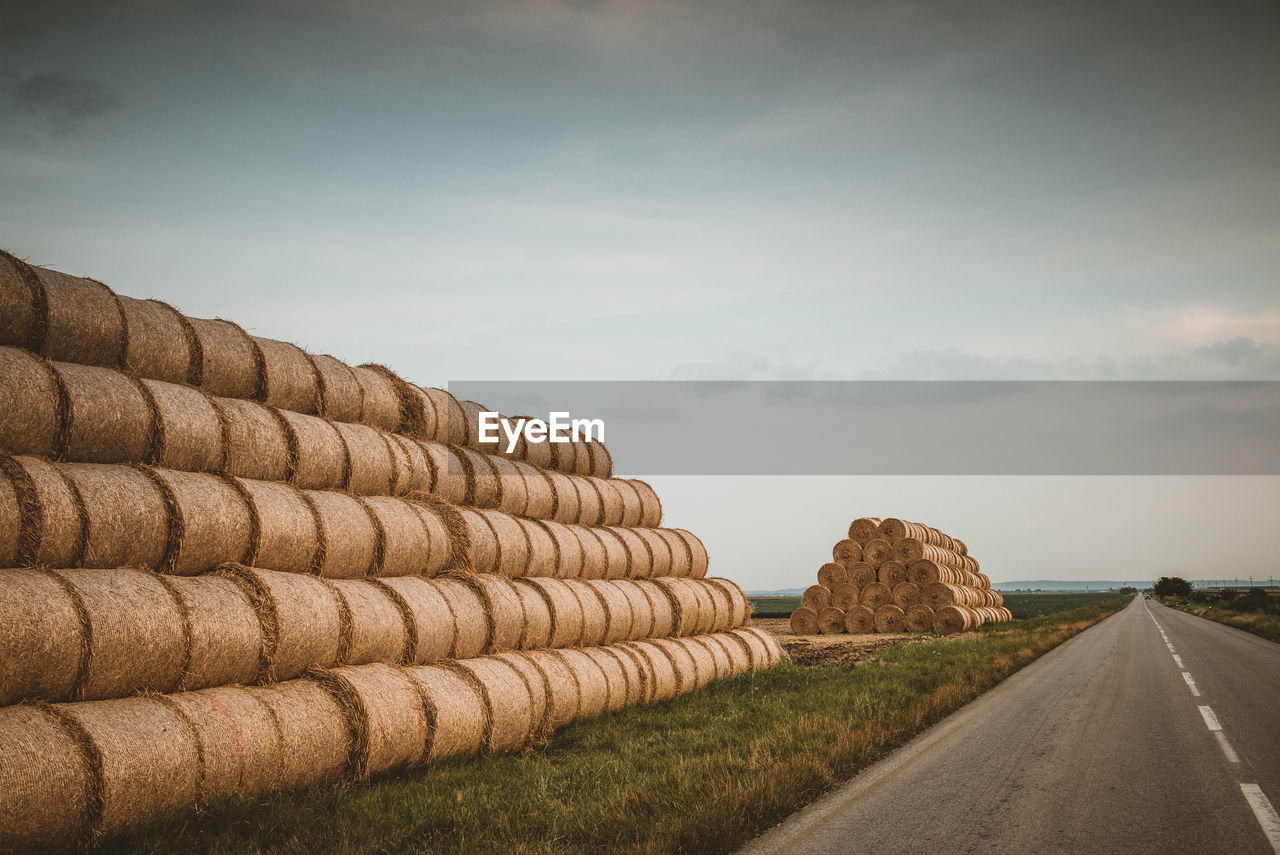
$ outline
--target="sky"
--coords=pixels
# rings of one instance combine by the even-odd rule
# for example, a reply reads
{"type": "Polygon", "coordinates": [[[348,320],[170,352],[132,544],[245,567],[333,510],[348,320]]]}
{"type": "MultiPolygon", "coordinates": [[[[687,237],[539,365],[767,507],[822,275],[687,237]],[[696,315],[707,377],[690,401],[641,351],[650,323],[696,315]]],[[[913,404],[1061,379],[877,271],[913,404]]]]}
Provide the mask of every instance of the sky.
{"type": "MultiPolygon", "coordinates": [[[[34,263],[101,279],[127,295],[163,298],[195,316],[228,316],[253,331],[356,362],[377,361],[424,385],[463,380],[832,379],[1280,379],[1280,8],[1271,2],[810,2],[806,0],[431,2],[62,3],[0,5],[0,245],[34,263]]],[[[993,579],[1219,576],[1221,569],[1275,567],[1267,539],[1280,490],[1273,478],[657,479],[670,521],[705,539],[716,571],[755,589],[804,586],[854,515],[922,518],[967,540],[993,579]]]]}

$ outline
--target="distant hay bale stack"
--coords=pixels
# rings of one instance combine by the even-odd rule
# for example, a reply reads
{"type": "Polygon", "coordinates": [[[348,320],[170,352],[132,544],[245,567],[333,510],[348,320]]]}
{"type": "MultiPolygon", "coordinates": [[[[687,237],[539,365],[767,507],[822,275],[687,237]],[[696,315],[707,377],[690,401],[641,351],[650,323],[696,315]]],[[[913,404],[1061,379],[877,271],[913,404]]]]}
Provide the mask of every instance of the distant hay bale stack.
{"type": "Polygon", "coordinates": [[[907,566],[900,561],[890,560],[881,565],[877,572],[877,580],[891,589],[895,587],[908,579],[907,566]]]}
{"type": "Polygon", "coordinates": [[[891,602],[892,598],[890,589],[882,583],[874,582],[860,588],[859,603],[874,611],[891,602]]]}
{"type": "Polygon", "coordinates": [[[833,546],[833,560],[847,566],[851,564],[862,560],[862,546],[855,540],[846,538],[839,541],[833,546]]]}
{"type": "Polygon", "coordinates": [[[814,635],[819,633],[820,629],[818,616],[820,610],[807,606],[801,606],[792,613],[789,621],[792,632],[796,635],[814,635]]]}
{"type": "Polygon", "coordinates": [[[833,590],[838,585],[849,583],[849,576],[847,568],[843,564],[832,562],[822,564],[817,573],[818,584],[833,590]]]}
{"type": "Polygon", "coordinates": [[[802,595],[802,604],[815,610],[816,612],[831,605],[831,590],[821,585],[813,585],[806,589],[802,595]]]}
{"type": "Polygon", "coordinates": [[[838,584],[831,589],[832,593],[832,598],[831,603],[833,607],[843,611],[847,611],[858,604],[860,599],[860,592],[858,588],[851,584],[838,584]]]}
{"type": "Polygon", "coordinates": [[[843,610],[832,607],[828,607],[821,610],[818,614],[818,625],[820,633],[829,634],[839,634],[845,632],[845,624],[846,614],[843,610]]]}
{"type": "Polygon", "coordinates": [[[905,611],[921,603],[921,592],[919,586],[909,581],[903,581],[893,587],[891,593],[892,601],[905,611]]]}
{"type": "Polygon", "coordinates": [[[863,561],[876,569],[887,561],[893,560],[894,554],[892,545],[888,540],[881,538],[874,538],[863,545],[863,561]]]}
{"type": "Polygon", "coordinates": [[[905,625],[905,611],[898,605],[891,603],[882,606],[875,610],[874,622],[877,631],[883,633],[900,633],[904,631],[905,625]]]}
{"type": "Polygon", "coordinates": [[[849,610],[846,614],[846,628],[848,632],[858,634],[875,632],[875,610],[865,605],[859,605],[849,610]]]}
{"type": "Polygon", "coordinates": [[[933,632],[933,619],[934,613],[932,609],[926,606],[917,604],[907,608],[905,616],[905,625],[908,632],[933,632]]]}
{"type": "Polygon", "coordinates": [[[861,546],[865,545],[877,536],[879,530],[880,522],[879,518],[864,517],[853,520],[848,530],[848,538],[861,546]]]}

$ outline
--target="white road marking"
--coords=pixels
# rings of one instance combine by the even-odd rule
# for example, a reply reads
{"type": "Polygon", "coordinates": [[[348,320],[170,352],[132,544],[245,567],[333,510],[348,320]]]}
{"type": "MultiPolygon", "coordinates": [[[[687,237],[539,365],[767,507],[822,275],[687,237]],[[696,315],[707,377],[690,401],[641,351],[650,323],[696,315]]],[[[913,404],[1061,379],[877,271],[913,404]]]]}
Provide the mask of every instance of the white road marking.
{"type": "Polygon", "coordinates": [[[1174,652],[1175,650],[1174,646],[1170,643],[1166,642],[1166,645],[1170,652],[1174,652]]]}
{"type": "Polygon", "coordinates": [[[1182,676],[1194,696],[1199,697],[1201,694],[1192,676],[1189,672],[1183,671],[1182,676]]]}
{"type": "Polygon", "coordinates": [[[1240,787],[1244,795],[1275,852],[1280,855],[1280,817],[1258,785],[1253,783],[1241,783],[1240,787]]]}
{"type": "Polygon", "coordinates": [[[1219,731],[1214,733],[1226,758],[1229,763],[1238,764],[1241,760],[1223,732],[1219,731]]]}
{"type": "Polygon", "coordinates": [[[1185,667],[1182,661],[1180,656],[1174,653],[1173,658],[1178,667],[1181,669],[1185,667]]]}
{"type": "Polygon", "coordinates": [[[1208,706],[1203,705],[1198,707],[1209,731],[1218,732],[1222,731],[1222,727],[1213,710],[1208,706]]]}

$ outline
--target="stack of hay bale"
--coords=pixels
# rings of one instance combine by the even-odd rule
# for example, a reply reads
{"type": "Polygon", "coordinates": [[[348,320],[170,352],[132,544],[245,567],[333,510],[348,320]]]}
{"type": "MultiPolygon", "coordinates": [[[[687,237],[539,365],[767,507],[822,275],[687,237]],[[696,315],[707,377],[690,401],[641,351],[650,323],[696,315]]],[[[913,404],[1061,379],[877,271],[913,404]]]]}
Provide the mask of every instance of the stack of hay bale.
{"type": "Polygon", "coordinates": [[[964,542],[927,525],[891,518],[883,519],[866,517],[853,520],[846,537],[833,546],[833,560],[818,570],[818,583],[804,591],[802,605],[791,615],[791,627],[798,636],[819,633],[923,632],[954,633],[989,623],[1013,620],[999,593],[991,589],[989,577],[980,572],[978,562],[970,556],[964,542]]]}
{"type": "Polygon", "coordinates": [[[280,341],[254,337],[230,321],[188,318],[164,303],[120,297],[99,282],[39,269],[0,253],[0,629],[0,851],[63,850],[83,846],[220,798],[356,781],[449,757],[524,748],[570,722],[690,692],[717,678],[771,666],[784,656],[772,636],[749,627],[749,605],[733,581],[706,577],[708,559],[700,540],[685,530],[660,528],[661,504],[647,483],[612,477],[612,462],[602,443],[521,444],[510,452],[477,441],[477,404],[408,383],[381,365],[351,366],[280,341]]]}

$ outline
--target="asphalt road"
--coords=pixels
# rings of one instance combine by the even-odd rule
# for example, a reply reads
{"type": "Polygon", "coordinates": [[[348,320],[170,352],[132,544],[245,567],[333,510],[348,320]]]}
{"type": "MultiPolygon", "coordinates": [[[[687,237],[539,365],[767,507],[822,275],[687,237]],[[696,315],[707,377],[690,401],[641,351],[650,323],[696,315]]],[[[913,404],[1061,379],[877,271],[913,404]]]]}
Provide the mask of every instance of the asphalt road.
{"type": "Polygon", "coordinates": [[[1140,598],[1126,608],[1060,646],[853,779],[747,845],[740,855],[808,855],[916,853],[1255,853],[1280,855],[1280,821],[1271,805],[1280,805],[1280,645],[1140,598]]]}

